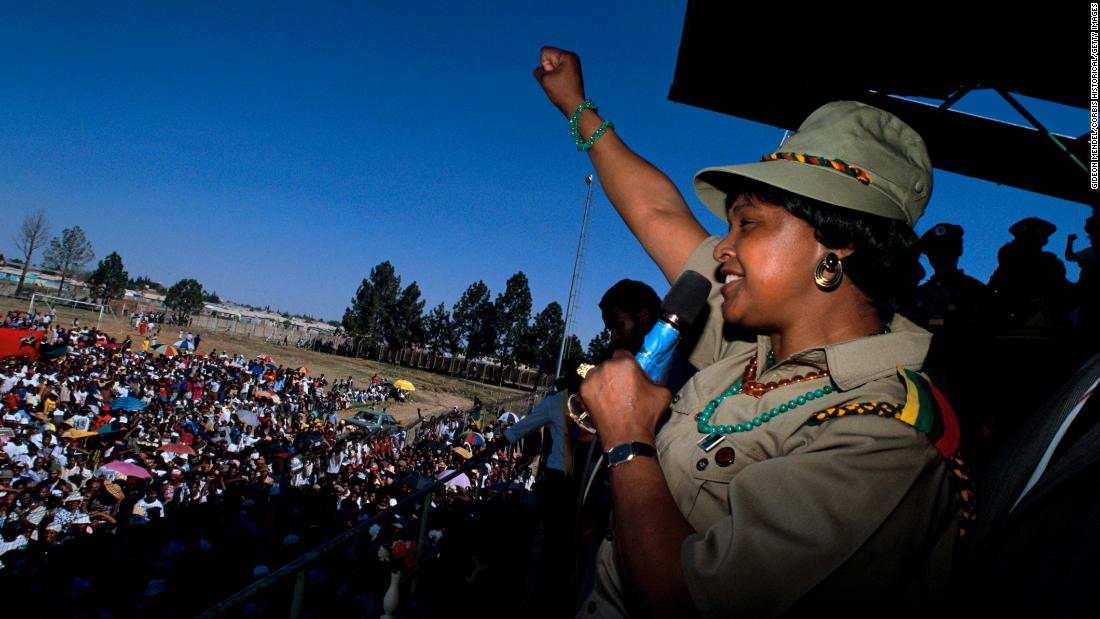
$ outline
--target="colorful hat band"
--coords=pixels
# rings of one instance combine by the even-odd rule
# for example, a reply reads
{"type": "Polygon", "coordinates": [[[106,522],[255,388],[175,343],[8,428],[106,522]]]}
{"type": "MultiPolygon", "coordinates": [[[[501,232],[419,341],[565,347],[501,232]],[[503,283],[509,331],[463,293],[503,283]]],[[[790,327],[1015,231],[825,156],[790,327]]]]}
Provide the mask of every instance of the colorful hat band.
{"type": "Polygon", "coordinates": [[[866,172],[859,168],[850,165],[840,160],[829,159],[817,156],[800,153],[781,152],[777,152],[762,157],[760,161],[785,160],[814,165],[833,169],[844,173],[854,178],[865,185],[871,184],[871,178],[866,172]]]}

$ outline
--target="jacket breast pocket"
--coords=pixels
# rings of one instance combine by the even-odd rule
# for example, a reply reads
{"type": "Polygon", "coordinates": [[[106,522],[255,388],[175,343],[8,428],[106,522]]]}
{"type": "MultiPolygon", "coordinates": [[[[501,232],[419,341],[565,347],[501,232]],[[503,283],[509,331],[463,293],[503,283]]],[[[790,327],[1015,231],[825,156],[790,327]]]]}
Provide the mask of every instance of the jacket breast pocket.
{"type": "Polygon", "coordinates": [[[729,435],[708,452],[696,446],[696,458],[691,484],[694,489],[694,497],[689,509],[684,512],[687,518],[693,522],[711,522],[729,511],[728,500],[729,487],[734,478],[747,467],[760,460],[759,455],[750,442],[735,434],[729,435]]]}

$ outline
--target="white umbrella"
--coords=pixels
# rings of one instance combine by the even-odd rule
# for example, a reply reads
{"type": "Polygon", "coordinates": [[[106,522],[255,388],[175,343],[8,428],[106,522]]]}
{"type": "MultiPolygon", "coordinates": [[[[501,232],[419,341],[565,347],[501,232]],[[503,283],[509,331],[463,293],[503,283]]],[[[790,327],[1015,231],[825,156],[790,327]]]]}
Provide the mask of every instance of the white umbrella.
{"type": "Polygon", "coordinates": [[[498,421],[505,423],[515,423],[519,421],[519,417],[515,413],[510,411],[506,411],[499,416],[498,421]]]}
{"type": "Polygon", "coordinates": [[[245,409],[240,409],[235,412],[237,416],[243,423],[257,427],[261,424],[257,416],[253,411],[245,409]]]}

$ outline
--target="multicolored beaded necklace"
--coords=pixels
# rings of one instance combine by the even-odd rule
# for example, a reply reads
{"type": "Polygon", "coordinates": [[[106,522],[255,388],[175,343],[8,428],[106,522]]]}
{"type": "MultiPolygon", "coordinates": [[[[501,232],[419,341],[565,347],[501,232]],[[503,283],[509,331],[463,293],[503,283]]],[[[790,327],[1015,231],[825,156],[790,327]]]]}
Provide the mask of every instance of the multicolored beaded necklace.
{"type": "MultiPolygon", "coordinates": [[[[725,435],[751,431],[775,418],[808,402],[832,393],[835,389],[830,385],[809,391],[767,411],[747,422],[731,425],[711,425],[710,420],[718,406],[728,397],[742,393],[758,399],[767,393],[777,388],[827,377],[830,373],[827,369],[774,382],[760,383],[756,381],[757,365],[756,355],[745,369],[741,378],[721,394],[709,402],[699,414],[697,425],[698,432],[705,435],[698,443],[707,453],[725,439],[725,435]]],[[[768,368],[775,360],[770,352],[766,361],[768,368]]]]}

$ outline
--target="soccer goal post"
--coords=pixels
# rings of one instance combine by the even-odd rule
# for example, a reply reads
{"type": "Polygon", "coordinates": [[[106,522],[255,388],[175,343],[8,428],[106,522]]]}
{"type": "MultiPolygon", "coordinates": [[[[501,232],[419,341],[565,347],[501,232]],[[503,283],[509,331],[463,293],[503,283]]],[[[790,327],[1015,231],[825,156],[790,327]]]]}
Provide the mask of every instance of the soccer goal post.
{"type": "Polygon", "coordinates": [[[110,312],[110,308],[103,304],[72,299],[48,295],[37,293],[33,293],[29,302],[28,313],[34,313],[36,303],[40,302],[51,310],[55,310],[58,307],[70,307],[74,309],[78,309],[97,312],[97,318],[96,329],[99,329],[105,311],[110,312]]]}

